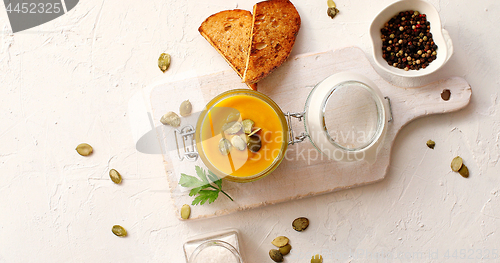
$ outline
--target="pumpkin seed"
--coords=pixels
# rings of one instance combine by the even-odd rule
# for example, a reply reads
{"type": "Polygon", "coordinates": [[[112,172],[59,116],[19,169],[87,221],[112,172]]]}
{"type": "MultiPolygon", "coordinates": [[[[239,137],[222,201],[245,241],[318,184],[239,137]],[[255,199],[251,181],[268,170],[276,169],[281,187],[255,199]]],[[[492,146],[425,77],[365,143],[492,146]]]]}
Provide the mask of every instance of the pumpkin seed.
{"type": "Polygon", "coordinates": [[[279,250],[275,249],[271,249],[269,252],[270,257],[273,261],[278,262],[283,262],[283,256],[280,252],[279,250]]]}
{"type": "Polygon", "coordinates": [[[339,10],[335,7],[329,7],[327,10],[327,15],[333,19],[339,12],[339,10]]]}
{"type": "Polygon", "coordinates": [[[186,100],[181,103],[179,111],[181,116],[185,117],[186,116],[190,115],[192,111],[192,104],[188,101],[190,100],[186,100]]]}
{"type": "Polygon", "coordinates": [[[459,171],[463,164],[463,161],[461,157],[458,156],[454,158],[451,163],[451,167],[452,171],[457,172],[459,171]]]}
{"type": "Polygon", "coordinates": [[[246,119],[242,121],[242,124],[244,133],[249,134],[251,133],[254,125],[255,124],[254,121],[253,121],[249,119],[246,119]]]}
{"type": "Polygon", "coordinates": [[[228,134],[235,134],[239,132],[242,128],[242,124],[239,122],[232,122],[225,124],[223,127],[223,131],[228,134]]]}
{"type": "Polygon", "coordinates": [[[289,254],[289,253],[291,249],[292,248],[290,244],[288,244],[284,246],[279,248],[279,252],[283,255],[285,255],[289,254]]]}
{"type": "Polygon", "coordinates": [[[309,220],[307,218],[303,217],[298,217],[300,218],[296,218],[292,223],[292,225],[293,229],[300,232],[306,229],[309,225],[309,220]]]}
{"type": "Polygon", "coordinates": [[[169,112],[167,113],[161,117],[160,122],[165,125],[169,125],[173,127],[177,127],[179,126],[181,121],[179,116],[175,113],[173,112],[169,112]]]}
{"type": "Polygon", "coordinates": [[[460,171],[458,171],[461,176],[465,178],[468,178],[469,176],[469,171],[466,165],[462,165],[462,167],[458,170],[460,171]]]}
{"type": "Polygon", "coordinates": [[[339,11],[336,7],[336,5],[334,1],[332,0],[327,0],[328,9],[327,10],[327,15],[331,17],[333,19],[339,12],[339,11]]]}
{"type": "Polygon", "coordinates": [[[127,232],[122,226],[118,225],[115,225],[112,227],[112,231],[116,236],[123,237],[127,236],[127,232]]]}
{"type": "Polygon", "coordinates": [[[235,122],[239,120],[240,116],[239,110],[238,112],[236,109],[229,108],[231,109],[231,112],[226,116],[225,123],[235,122]]]}
{"type": "Polygon", "coordinates": [[[76,147],[76,151],[81,155],[83,156],[87,156],[93,153],[93,149],[89,144],[85,143],[81,143],[76,147]]]}
{"type": "Polygon", "coordinates": [[[226,132],[227,134],[226,130],[230,129],[235,123],[238,123],[234,121],[231,122],[228,122],[223,125],[222,128],[222,132],[226,132]]]}
{"type": "Polygon", "coordinates": [[[247,145],[243,138],[241,136],[235,135],[237,136],[233,136],[231,140],[231,144],[236,148],[241,151],[245,150],[247,145]]]}
{"type": "Polygon", "coordinates": [[[159,58],[158,61],[158,66],[163,73],[168,70],[168,69],[170,65],[171,60],[171,56],[170,55],[166,53],[162,53],[159,58]]]}
{"type": "Polygon", "coordinates": [[[261,129],[262,128],[257,128],[254,130],[250,133],[249,132],[249,136],[251,136],[260,131],[261,129]]]}
{"type": "Polygon", "coordinates": [[[322,263],[323,261],[323,259],[321,255],[317,254],[314,256],[312,256],[311,263],[322,263]]]}
{"type": "Polygon", "coordinates": [[[189,205],[185,204],[181,207],[181,218],[184,219],[188,219],[190,217],[191,209],[189,205]]]}
{"type": "Polygon", "coordinates": [[[119,172],[114,169],[112,169],[109,171],[109,175],[111,179],[114,183],[119,184],[122,182],[122,178],[119,172]]]}
{"type": "Polygon", "coordinates": [[[250,139],[248,135],[244,133],[239,135],[243,140],[245,143],[246,144],[248,144],[250,139]]]}
{"type": "Polygon", "coordinates": [[[219,143],[219,150],[221,153],[221,154],[225,155],[229,154],[230,151],[232,147],[232,146],[228,139],[222,138],[219,143]]]}
{"type": "Polygon", "coordinates": [[[288,244],[289,240],[287,237],[283,236],[279,236],[275,238],[271,243],[277,247],[279,248],[284,246],[288,244]]]}
{"type": "Polygon", "coordinates": [[[249,135],[249,140],[247,144],[248,145],[248,149],[252,152],[256,153],[257,152],[261,149],[262,145],[261,138],[259,135],[255,134],[250,136],[249,135]]]}
{"type": "Polygon", "coordinates": [[[429,148],[434,149],[435,145],[435,142],[431,140],[428,140],[426,144],[429,148]]]}

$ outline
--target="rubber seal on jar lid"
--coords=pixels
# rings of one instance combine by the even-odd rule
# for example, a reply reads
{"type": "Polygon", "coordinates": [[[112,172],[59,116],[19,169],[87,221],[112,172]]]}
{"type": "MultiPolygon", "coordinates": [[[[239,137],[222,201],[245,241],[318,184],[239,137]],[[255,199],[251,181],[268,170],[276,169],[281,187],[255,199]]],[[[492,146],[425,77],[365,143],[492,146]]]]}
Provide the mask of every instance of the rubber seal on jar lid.
{"type": "Polygon", "coordinates": [[[309,95],[305,107],[305,127],[311,142],[315,148],[330,159],[340,161],[367,161],[371,163],[375,162],[378,149],[385,136],[387,120],[387,110],[384,104],[383,96],[378,88],[372,81],[360,74],[348,72],[341,72],[327,78],[315,86],[309,95]]]}

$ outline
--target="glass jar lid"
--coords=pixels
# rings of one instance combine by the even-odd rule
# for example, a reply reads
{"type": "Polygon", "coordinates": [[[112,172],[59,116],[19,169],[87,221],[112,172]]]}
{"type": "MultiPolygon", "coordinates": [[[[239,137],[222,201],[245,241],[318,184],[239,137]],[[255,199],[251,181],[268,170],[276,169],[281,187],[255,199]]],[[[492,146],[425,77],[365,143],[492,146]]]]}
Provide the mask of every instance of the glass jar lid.
{"type": "Polygon", "coordinates": [[[381,92],[371,80],[359,74],[348,72],[342,72],[331,76],[316,85],[309,95],[305,107],[305,128],[311,142],[317,150],[334,160],[343,161],[354,161],[365,160],[371,163],[375,161],[377,151],[386,131],[387,115],[386,109],[381,92]]]}

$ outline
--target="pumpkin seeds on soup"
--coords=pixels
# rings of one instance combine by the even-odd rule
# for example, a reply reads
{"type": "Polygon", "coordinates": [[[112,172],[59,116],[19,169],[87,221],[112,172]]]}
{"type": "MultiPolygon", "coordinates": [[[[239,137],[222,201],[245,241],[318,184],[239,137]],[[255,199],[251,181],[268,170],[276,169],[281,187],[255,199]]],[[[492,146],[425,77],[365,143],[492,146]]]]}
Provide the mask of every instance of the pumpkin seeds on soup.
{"type": "Polygon", "coordinates": [[[300,232],[306,229],[309,225],[309,220],[307,218],[303,217],[300,217],[296,219],[292,222],[292,225],[293,229],[300,232]]]}
{"type": "Polygon", "coordinates": [[[186,100],[181,103],[179,111],[181,116],[185,117],[186,116],[190,115],[192,111],[192,105],[189,100],[186,100]]]}
{"type": "Polygon", "coordinates": [[[253,135],[261,130],[261,128],[256,128],[256,129],[252,131],[252,132],[248,134],[248,136],[252,136],[253,135]]]}
{"type": "Polygon", "coordinates": [[[243,133],[239,135],[243,140],[245,143],[246,144],[248,144],[250,139],[250,138],[247,134],[243,133]]]}
{"type": "Polygon", "coordinates": [[[257,152],[261,149],[262,145],[261,138],[259,135],[254,134],[254,135],[249,136],[249,140],[247,144],[248,144],[248,149],[252,152],[256,153],[257,152]]]}
{"type": "Polygon", "coordinates": [[[119,184],[122,182],[122,178],[120,174],[117,170],[113,169],[112,168],[109,172],[109,175],[111,179],[114,183],[119,184]]]}
{"type": "Polygon", "coordinates": [[[170,65],[171,60],[171,56],[170,55],[166,53],[162,53],[159,58],[158,61],[158,66],[163,73],[167,71],[170,65]]]}
{"type": "Polygon", "coordinates": [[[255,124],[254,121],[253,121],[249,119],[246,119],[242,121],[242,124],[244,133],[249,134],[251,133],[254,125],[255,124]]]}
{"type": "Polygon", "coordinates": [[[112,227],[112,231],[116,236],[123,237],[127,236],[127,232],[122,226],[118,225],[115,225],[112,227]]]}
{"type": "Polygon", "coordinates": [[[269,251],[269,255],[272,260],[276,262],[283,262],[283,256],[280,252],[280,251],[276,249],[272,249],[269,251]]]}
{"type": "Polygon", "coordinates": [[[231,144],[237,149],[241,151],[245,150],[247,145],[246,144],[246,143],[242,137],[237,135],[235,136],[233,136],[231,140],[231,144]]]}
{"type": "Polygon", "coordinates": [[[239,122],[232,122],[225,124],[222,128],[224,132],[228,134],[235,134],[239,132],[242,128],[242,124],[239,122]]]}
{"type": "Polygon", "coordinates": [[[224,138],[219,141],[219,151],[224,155],[228,155],[232,147],[231,143],[226,139],[224,138]]]}
{"type": "Polygon", "coordinates": [[[89,144],[85,143],[81,143],[76,147],[76,151],[81,155],[83,156],[87,156],[91,154],[93,151],[93,149],[89,144]]]}
{"type": "Polygon", "coordinates": [[[168,112],[161,117],[160,122],[165,125],[169,125],[173,127],[176,127],[180,126],[180,122],[181,122],[180,118],[176,113],[172,112],[168,112]]]}
{"type": "Polygon", "coordinates": [[[451,167],[452,171],[457,172],[459,171],[463,164],[463,159],[460,157],[458,156],[454,158],[451,163],[451,167]]]}
{"type": "Polygon", "coordinates": [[[240,116],[239,110],[238,112],[236,109],[232,109],[230,110],[231,112],[226,116],[225,121],[225,123],[235,122],[239,120],[240,116]]]}

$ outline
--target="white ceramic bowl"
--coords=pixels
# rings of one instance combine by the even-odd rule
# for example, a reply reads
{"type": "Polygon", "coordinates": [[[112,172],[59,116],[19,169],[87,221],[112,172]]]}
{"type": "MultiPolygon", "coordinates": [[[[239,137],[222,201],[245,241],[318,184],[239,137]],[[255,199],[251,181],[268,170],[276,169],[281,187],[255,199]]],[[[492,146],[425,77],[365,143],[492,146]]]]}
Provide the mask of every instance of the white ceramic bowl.
{"type": "Polygon", "coordinates": [[[453,53],[453,47],[451,39],[447,31],[442,28],[441,21],[438,13],[434,6],[425,0],[401,0],[390,5],[383,9],[373,20],[370,27],[370,34],[373,46],[373,54],[375,62],[381,69],[391,74],[403,77],[418,77],[430,74],[442,67],[449,59],[453,53]],[[400,12],[409,10],[414,10],[426,15],[427,19],[430,23],[431,31],[435,43],[438,47],[436,59],[429,64],[425,69],[407,71],[389,65],[382,56],[382,43],[380,30],[382,29],[385,23],[400,12]]]}

